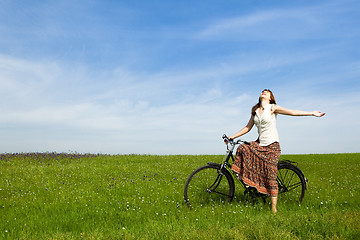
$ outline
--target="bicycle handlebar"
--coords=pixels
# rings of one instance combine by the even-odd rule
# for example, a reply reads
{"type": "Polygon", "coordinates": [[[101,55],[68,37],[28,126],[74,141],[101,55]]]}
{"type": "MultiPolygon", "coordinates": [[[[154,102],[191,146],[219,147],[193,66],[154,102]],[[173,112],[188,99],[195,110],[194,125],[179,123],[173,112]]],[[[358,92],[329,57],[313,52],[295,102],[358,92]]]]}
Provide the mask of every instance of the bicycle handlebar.
{"type": "Polygon", "coordinates": [[[240,144],[241,143],[247,143],[247,141],[239,140],[238,139],[235,143],[233,140],[234,139],[229,139],[226,134],[222,134],[224,135],[222,137],[225,143],[228,144],[230,143],[232,145],[240,144]]]}

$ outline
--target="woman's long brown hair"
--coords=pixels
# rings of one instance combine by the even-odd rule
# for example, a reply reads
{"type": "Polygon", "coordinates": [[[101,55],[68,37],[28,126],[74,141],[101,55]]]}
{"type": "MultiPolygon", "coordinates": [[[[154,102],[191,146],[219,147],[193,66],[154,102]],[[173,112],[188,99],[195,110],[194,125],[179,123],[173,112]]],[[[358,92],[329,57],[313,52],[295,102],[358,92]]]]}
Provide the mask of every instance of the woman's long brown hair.
{"type": "MultiPolygon", "coordinates": [[[[267,89],[265,89],[261,92],[266,91],[268,91],[270,94],[270,104],[276,104],[276,101],[274,96],[271,90],[267,89]]],[[[254,116],[257,109],[260,108],[261,102],[261,100],[259,96],[259,100],[257,104],[256,104],[252,107],[252,111],[251,111],[253,116],[254,116]]]]}

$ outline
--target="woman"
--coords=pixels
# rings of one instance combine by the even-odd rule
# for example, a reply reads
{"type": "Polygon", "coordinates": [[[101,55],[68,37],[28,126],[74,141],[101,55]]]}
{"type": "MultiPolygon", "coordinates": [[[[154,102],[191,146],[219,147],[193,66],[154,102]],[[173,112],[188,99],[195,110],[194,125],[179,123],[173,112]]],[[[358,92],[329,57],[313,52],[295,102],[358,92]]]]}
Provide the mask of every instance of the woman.
{"type": "Polygon", "coordinates": [[[281,114],[295,116],[310,116],[321,117],[326,114],[319,111],[314,111],[310,112],[297,110],[290,110],[276,105],[275,97],[269,89],[264,89],[259,97],[259,101],[252,109],[251,116],[247,125],[228,139],[234,139],[243,135],[249,132],[255,124],[258,129],[259,138],[256,141],[240,145],[237,150],[234,162],[231,168],[246,187],[254,187],[261,193],[266,194],[271,196],[271,208],[272,212],[277,213],[277,208],[276,207],[277,203],[278,187],[276,179],[277,175],[277,165],[281,152],[276,124],[276,120],[277,114],[281,114]]]}

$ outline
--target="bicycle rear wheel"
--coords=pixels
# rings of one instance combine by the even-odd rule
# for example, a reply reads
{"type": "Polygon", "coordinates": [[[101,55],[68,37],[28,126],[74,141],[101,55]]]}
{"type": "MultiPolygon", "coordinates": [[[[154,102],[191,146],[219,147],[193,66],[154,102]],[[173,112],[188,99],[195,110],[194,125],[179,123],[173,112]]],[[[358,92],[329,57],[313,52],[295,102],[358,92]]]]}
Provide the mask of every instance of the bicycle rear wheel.
{"type": "Polygon", "coordinates": [[[234,185],[234,181],[231,175],[228,170],[224,169],[220,170],[220,165],[216,164],[212,165],[210,164],[198,168],[190,175],[186,182],[184,192],[184,198],[186,203],[191,207],[199,206],[203,206],[204,204],[217,203],[231,202],[234,196],[235,187],[234,185]]]}
{"type": "Polygon", "coordinates": [[[279,201],[284,202],[296,202],[301,203],[304,197],[306,188],[306,180],[303,174],[299,168],[289,163],[280,163],[278,166],[278,171],[277,178],[279,195],[278,196],[279,201]]]}

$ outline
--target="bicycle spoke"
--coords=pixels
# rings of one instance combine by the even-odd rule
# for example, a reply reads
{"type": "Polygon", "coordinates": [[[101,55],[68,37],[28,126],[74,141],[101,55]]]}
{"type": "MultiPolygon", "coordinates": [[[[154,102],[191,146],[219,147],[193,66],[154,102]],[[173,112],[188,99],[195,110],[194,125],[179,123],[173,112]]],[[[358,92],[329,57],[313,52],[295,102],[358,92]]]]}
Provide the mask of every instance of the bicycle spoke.
{"type": "Polygon", "coordinates": [[[287,186],[292,180],[294,174],[293,172],[289,173],[291,172],[289,170],[285,170],[285,174],[281,174],[281,178],[280,176],[282,183],[283,181],[283,184],[287,186]],[[292,176],[288,176],[289,174],[292,174],[292,176]]]}
{"type": "Polygon", "coordinates": [[[303,184],[300,182],[296,182],[298,183],[295,183],[291,185],[290,184],[287,188],[289,192],[290,191],[297,188],[303,184]]]}

